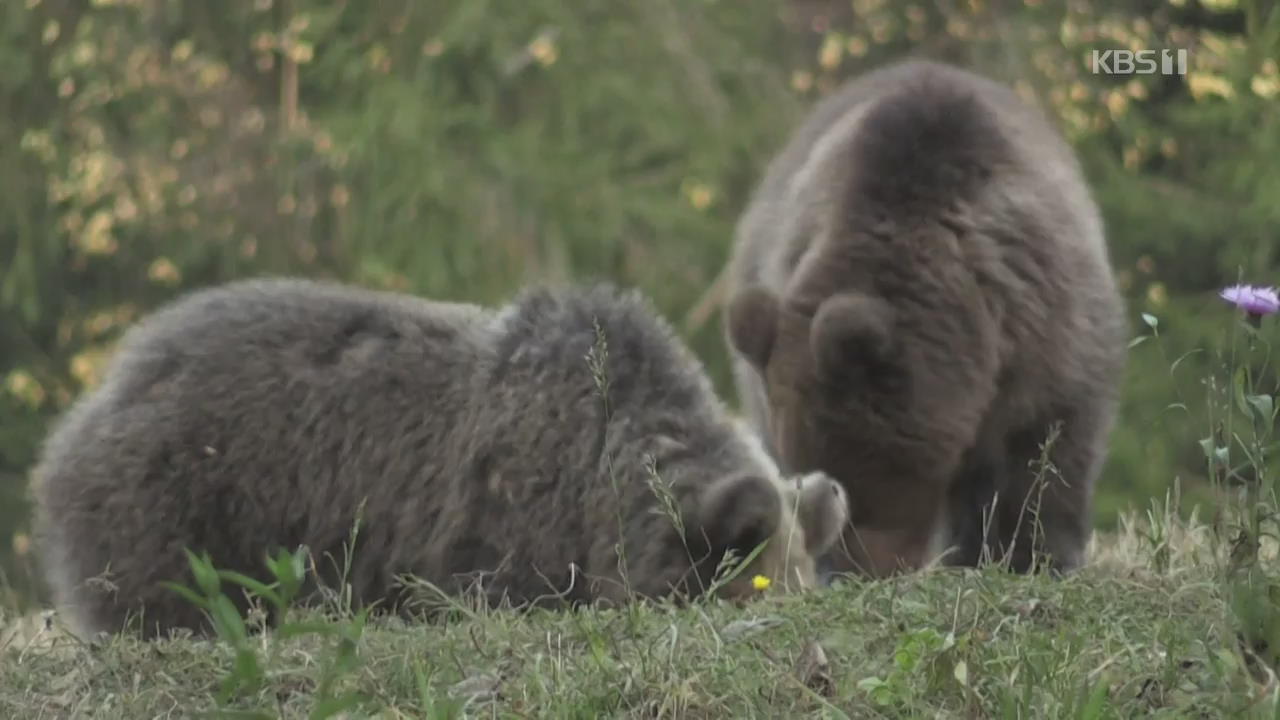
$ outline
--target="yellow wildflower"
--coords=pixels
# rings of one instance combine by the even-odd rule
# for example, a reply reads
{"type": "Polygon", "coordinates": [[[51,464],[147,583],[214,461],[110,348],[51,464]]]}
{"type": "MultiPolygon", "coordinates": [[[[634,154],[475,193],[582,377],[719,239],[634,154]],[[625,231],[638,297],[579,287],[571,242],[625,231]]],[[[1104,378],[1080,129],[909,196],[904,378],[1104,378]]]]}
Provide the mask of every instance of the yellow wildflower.
{"type": "Polygon", "coordinates": [[[771,586],[771,579],[764,575],[757,574],[753,577],[752,582],[753,588],[758,591],[765,591],[771,586]]]}
{"type": "Polygon", "coordinates": [[[12,539],[13,553],[21,558],[29,553],[31,546],[31,542],[29,536],[20,532],[14,535],[12,539]]]}
{"type": "Polygon", "coordinates": [[[798,70],[792,73],[791,82],[791,86],[793,90],[803,93],[809,90],[813,84],[813,78],[812,74],[806,71],[798,70]]]}
{"type": "Polygon", "coordinates": [[[558,58],[558,49],[552,37],[543,34],[534,39],[528,46],[528,52],[539,64],[545,67],[549,66],[555,63],[558,58]]]}

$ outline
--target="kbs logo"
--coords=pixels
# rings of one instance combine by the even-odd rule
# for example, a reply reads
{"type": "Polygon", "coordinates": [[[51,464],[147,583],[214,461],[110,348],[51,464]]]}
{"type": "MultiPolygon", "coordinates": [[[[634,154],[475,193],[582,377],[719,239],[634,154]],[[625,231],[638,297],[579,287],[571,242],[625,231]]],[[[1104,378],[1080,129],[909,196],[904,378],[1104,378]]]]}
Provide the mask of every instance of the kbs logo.
{"type": "Polygon", "coordinates": [[[1151,50],[1132,51],[1128,50],[1093,50],[1091,71],[1096,74],[1111,74],[1118,75],[1141,74],[1185,75],[1187,71],[1187,49],[1170,50],[1166,49],[1161,51],[1151,50]]]}

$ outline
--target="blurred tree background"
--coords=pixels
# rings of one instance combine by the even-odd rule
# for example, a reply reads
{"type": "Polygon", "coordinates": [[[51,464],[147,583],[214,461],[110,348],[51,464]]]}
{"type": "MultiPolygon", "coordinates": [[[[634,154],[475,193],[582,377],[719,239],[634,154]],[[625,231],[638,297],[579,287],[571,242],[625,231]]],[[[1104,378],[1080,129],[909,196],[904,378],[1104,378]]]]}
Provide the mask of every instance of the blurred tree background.
{"type": "Polygon", "coordinates": [[[256,274],[300,274],[459,300],[494,303],[531,281],[601,277],[644,288],[702,355],[724,397],[733,399],[720,332],[718,281],[736,220],[765,164],[809,105],[847,76],[911,53],[967,65],[1009,83],[1056,118],[1081,155],[1107,221],[1118,278],[1130,299],[1135,337],[1148,331],[1141,314],[1157,318],[1160,340],[1134,346],[1123,411],[1096,505],[1100,527],[1179,482],[1185,496],[1204,502],[1213,496],[1202,440],[1218,430],[1206,420],[1206,401],[1222,389],[1205,382],[1234,320],[1214,292],[1239,276],[1262,284],[1274,280],[1280,210],[1279,13],[1273,0],[521,0],[384,0],[246,0],[229,4],[187,0],[11,0],[0,10],[0,421],[0,586],[22,599],[35,589],[27,516],[29,471],[49,423],[95,381],[120,332],[147,310],[191,288],[256,274]],[[1188,75],[1093,74],[1091,50],[1189,49],[1188,75]]]}

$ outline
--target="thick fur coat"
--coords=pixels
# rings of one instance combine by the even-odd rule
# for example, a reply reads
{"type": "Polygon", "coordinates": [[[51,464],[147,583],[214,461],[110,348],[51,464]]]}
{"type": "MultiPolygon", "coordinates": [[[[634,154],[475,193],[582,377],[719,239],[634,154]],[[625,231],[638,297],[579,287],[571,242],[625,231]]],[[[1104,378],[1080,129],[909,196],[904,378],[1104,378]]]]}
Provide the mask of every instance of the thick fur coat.
{"type": "Polygon", "coordinates": [[[1037,562],[1066,571],[1081,564],[1091,525],[1091,497],[1103,462],[1125,361],[1127,330],[1123,301],[1114,284],[1102,223],[1073,153],[1044,117],[999,84],[958,68],[927,61],[907,61],[866,74],[819,103],[771,165],[740,223],[731,264],[726,328],[739,395],[745,410],[786,473],[823,469],[846,485],[853,515],[843,546],[830,557],[832,569],[877,575],[920,566],[945,550],[944,563],[974,565],[987,556],[1025,572],[1037,562]]]}
{"type": "Polygon", "coordinates": [[[752,573],[764,573],[791,590],[814,582],[814,557],[835,543],[847,516],[840,486],[818,473],[787,483],[716,399],[700,365],[639,295],[607,287],[529,289],[499,311],[306,281],[274,279],[240,282],[191,294],[146,319],[125,336],[101,385],[81,399],[49,437],[37,473],[39,549],[56,602],[78,634],[117,630],[135,616],[148,637],[175,627],[205,629],[202,615],[161,581],[190,582],[183,549],[209,553],[216,566],[261,578],[266,552],[308,546],[325,581],[333,582],[360,505],[364,513],[347,578],[356,602],[402,606],[401,574],[411,574],[453,593],[478,589],[490,603],[551,604],[703,593],[727,551],[742,557],[768,539],[752,566],[720,592],[737,598],[750,593],[752,573]]]}

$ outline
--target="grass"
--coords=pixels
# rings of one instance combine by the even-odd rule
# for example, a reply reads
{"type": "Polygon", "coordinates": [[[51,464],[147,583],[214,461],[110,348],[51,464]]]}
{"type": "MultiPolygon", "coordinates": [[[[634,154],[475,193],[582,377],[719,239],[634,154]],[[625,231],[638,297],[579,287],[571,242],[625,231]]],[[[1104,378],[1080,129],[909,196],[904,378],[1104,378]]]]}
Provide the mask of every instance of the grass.
{"type": "Polygon", "coordinates": [[[618,610],[563,612],[460,609],[448,623],[412,623],[339,611],[294,610],[286,623],[296,631],[246,635],[243,642],[181,638],[147,643],[120,636],[85,645],[63,634],[51,612],[14,620],[0,640],[0,716],[11,718],[312,717],[448,718],[457,717],[833,717],[991,717],[995,718],[1276,717],[1276,676],[1236,640],[1240,622],[1210,529],[1160,510],[1094,542],[1090,566],[1064,579],[1013,576],[998,569],[934,570],[887,580],[851,583],[803,596],[768,596],[741,607],[711,601],[683,608],[644,604],[618,610]],[[250,678],[239,661],[244,647],[256,658],[250,678]]]}
{"type": "MultiPolygon", "coordinates": [[[[767,594],[742,606],[707,600],[683,607],[649,603],[569,612],[499,610],[448,598],[440,621],[415,623],[356,612],[340,586],[320,608],[302,609],[293,602],[313,568],[302,554],[280,553],[266,562],[276,582],[265,584],[215,568],[191,554],[195,588],[174,588],[210,614],[217,638],[182,637],[147,643],[122,634],[84,643],[67,635],[52,611],[23,616],[0,609],[0,718],[453,718],[457,717],[640,718],[1073,718],[1280,718],[1280,499],[1270,473],[1277,411],[1273,393],[1235,356],[1235,327],[1226,377],[1206,380],[1210,433],[1202,442],[1208,476],[1219,479],[1223,504],[1207,523],[1182,508],[1176,488],[1144,512],[1125,514],[1119,530],[1094,537],[1086,567],[1063,578],[1013,575],[996,566],[970,570],[932,568],[891,579],[849,582],[803,595],[767,594]],[[251,593],[279,622],[273,631],[255,632],[267,613],[238,614],[228,598],[229,583],[251,593]]],[[[606,348],[601,337],[589,358],[607,411],[606,348]]],[[[1252,320],[1242,324],[1248,354],[1270,355],[1252,320]]],[[[1153,334],[1134,341],[1160,340],[1156,318],[1143,316],[1153,334]]]]}

